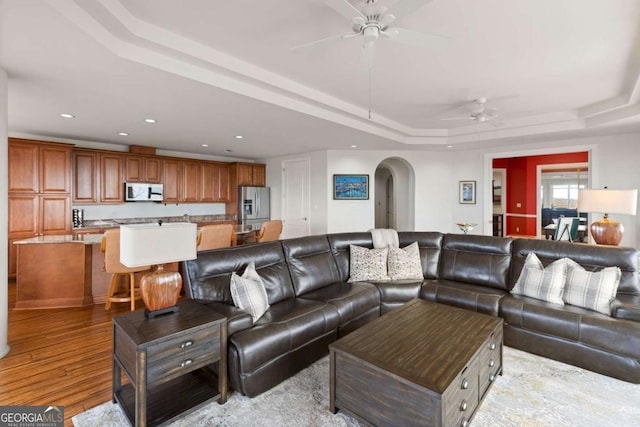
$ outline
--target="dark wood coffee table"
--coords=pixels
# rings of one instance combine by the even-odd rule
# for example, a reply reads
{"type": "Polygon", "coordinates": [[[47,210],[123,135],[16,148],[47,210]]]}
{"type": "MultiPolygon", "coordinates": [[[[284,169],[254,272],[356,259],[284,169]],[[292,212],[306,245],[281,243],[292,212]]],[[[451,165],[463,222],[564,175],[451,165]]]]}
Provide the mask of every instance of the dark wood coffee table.
{"type": "Polygon", "coordinates": [[[468,425],[496,376],[502,372],[502,319],[457,308],[416,299],[362,327],[330,345],[330,409],[334,413],[340,410],[369,425],[384,426],[412,426],[468,425]]]}

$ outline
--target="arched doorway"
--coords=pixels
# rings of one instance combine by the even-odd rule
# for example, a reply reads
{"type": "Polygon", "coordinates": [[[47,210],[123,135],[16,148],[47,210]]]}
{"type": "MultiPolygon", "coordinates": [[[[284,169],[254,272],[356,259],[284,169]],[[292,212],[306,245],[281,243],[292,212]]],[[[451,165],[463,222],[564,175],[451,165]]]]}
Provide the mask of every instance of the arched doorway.
{"type": "Polygon", "coordinates": [[[403,231],[413,231],[415,227],[415,175],[412,166],[404,159],[397,157],[392,157],[379,162],[375,172],[375,191],[374,195],[375,209],[375,228],[391,228],[403,231]]]}

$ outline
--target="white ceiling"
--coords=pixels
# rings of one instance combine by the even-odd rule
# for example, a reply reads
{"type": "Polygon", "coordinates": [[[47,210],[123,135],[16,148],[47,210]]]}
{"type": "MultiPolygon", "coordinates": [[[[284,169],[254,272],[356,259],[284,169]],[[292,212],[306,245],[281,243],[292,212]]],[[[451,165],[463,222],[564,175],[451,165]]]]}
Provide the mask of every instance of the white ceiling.
{"type": "MultiPolygon", "coordinates": [[[[16,136],[50,137],[130,145],[146,145],[176,151],[249,158],[259,158],[324,149],[428,149],[456,149],[520,143],[539,138],[560,138],[640,130],[640,0],[433,0],[396,24],[407,29],[450,37],[440,49],[401,44],[380,38],[376,43],[375,64],[370,77],[359,69],[360,38],[292,51],[291,47],[351,30],[349,21],[321,0],[0,0],[0,66],[9,73],[9,133],[16,136]],[[444,117],[465,116],[473,112],[472,98],[487,97],[489,107],[498,109],[500,126],[464,120],[444,121],[444,117]],[[159,120],[154,126],[142,122],[147,116],[159,120]],[[64,111],[76,115],[72,120],[58,117],[64,111]]],[[[395,0],[379,0],[378,5],[393,7],[395,0]]],[[[360,9],[363,0],[350,0],[360,9]]]]}

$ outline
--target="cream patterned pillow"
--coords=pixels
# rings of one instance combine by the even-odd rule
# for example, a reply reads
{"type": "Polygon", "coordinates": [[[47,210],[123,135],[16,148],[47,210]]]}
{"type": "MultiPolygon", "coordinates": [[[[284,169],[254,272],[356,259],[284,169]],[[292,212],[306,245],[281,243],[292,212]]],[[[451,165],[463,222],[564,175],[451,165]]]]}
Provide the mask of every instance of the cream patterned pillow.
{"type": "Polygon", "coordinates": [[[388,259],[388,275],[391,280],[401,280],[405,279],[420,280],[424,279],[422,268],[418,243],[415,242],[403,248],[389,248],[388,259]]]}
{"type": "Polygon", "coordinates": [[[517,281],[510,293],[519,294],[560,305],[564,305],[563,296],[567,273],[567,258],[559,259],[550,264],[545,269],[536,254],[532,252],[527,255],[523,268],[517,281]]]}
{"type": "Polygon", "coordinates": [[[388,248],[378,249],[369,249],[350,244],[350,275],[349,282],[362,281],[388,281],[387,268],[387,264],[388,248]]]}
{"type": "Polygon", "coordinates": [[[610,302],[615,298],[621,277],[621,271],[619,267],[608,267],[596,272],[588,272],[580,265],[573,260],[569,260],[567,265],[568,269],[566,283],[564,293],[564,301],[568,304],[573,305],[600,312],[607,315],[611,315],[610,308],[610,302]]]}
{"type": "Polygon", "coordinates": [[[241,277],[234,272],[231,277],[230,289],[233,301],[235,306],[251,314],[254,323],[266,312],[269,307],[268,299],[263,281],[256,271],[254,262],[250,262],[241,277]]]}

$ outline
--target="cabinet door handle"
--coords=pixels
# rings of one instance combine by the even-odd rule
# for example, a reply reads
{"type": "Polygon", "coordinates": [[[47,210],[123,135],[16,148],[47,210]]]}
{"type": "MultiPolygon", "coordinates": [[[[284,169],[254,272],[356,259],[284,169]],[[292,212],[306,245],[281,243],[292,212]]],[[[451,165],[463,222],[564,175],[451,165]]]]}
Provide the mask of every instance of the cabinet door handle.
{"type": "Polygon", "coordinates": [[[179,366],[183,368],[186,367],[193,363],[193,361],[192,359],[188,359],[184,361],[179,366]]]}
{"type": "Polygon", "coordinates": [[[189,340],[179,345],[181,349],[189,347],[193,345],[194,343],[194,341],[193,340],[189,340]]]}

